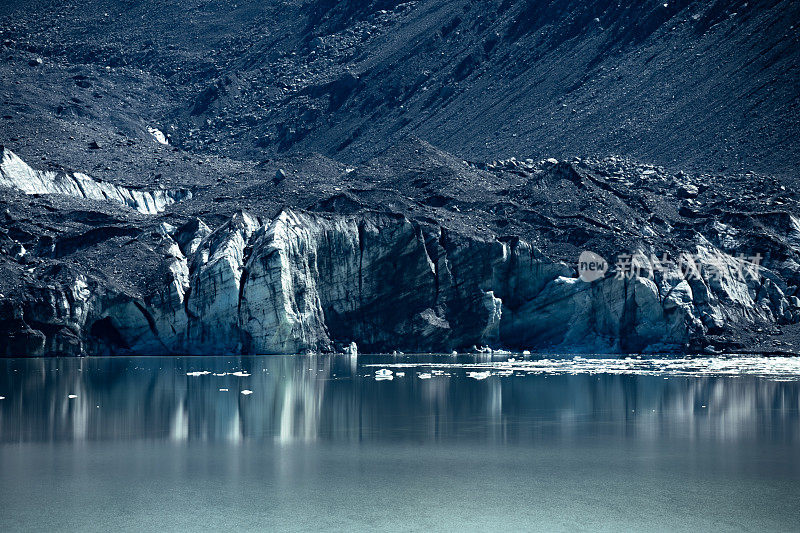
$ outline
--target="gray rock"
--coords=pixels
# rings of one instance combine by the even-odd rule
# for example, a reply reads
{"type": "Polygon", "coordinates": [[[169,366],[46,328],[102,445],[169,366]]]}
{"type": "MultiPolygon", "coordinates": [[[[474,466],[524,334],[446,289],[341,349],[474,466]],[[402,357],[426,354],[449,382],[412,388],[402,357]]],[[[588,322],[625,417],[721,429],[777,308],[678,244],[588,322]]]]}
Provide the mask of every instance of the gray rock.
{"type": "Polygon", "coordinates": [[[678,197],[684,199],[696,198],[699,194],[699,190],[697,186],[690,184],[686,184],[678,187],[678,197]]]}

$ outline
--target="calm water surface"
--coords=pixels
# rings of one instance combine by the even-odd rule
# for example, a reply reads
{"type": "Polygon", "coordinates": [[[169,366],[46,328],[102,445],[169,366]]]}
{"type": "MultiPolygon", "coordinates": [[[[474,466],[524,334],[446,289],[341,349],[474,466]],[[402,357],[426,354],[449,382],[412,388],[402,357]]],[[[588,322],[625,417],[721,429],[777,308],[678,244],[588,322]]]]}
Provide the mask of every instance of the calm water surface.
{"type": "Polygon", "coordinates": [[[534,530],[798,530],[800,519],[800,359],[530,359],[484,356],[296,356],[181,358],[0,359],[0,531],[221,530],[534,530]]]}

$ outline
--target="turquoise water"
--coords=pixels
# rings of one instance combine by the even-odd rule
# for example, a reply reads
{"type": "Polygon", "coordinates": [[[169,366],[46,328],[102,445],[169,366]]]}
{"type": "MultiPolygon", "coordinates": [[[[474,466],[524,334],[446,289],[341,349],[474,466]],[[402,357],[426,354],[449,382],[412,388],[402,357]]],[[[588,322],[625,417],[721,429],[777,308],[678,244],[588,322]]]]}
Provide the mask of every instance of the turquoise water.
{"type": "Polygon", "coordinates": [[[217,530],[532,530],[795,530],[800,522],[800,372],[794,359],[530,359],[509,362],[509,356],[408,356],[303,356],[277,357],[24,359],[0,360],[0,499],[0,531],[217,530]]]}

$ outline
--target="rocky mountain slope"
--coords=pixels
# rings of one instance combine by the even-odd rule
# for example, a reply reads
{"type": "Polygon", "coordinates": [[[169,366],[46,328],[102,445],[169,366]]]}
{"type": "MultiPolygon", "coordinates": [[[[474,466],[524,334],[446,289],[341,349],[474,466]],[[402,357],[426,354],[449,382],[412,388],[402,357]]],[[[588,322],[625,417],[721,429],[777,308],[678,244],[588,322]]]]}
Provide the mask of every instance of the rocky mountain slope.
{"type": "Polygon", "coordinates": [[[796,2],[726,0],[618,3],[581,1],[287,0],[279,2],[202,0],[22,1],[0,5],[0,332],[3,355],[115,353],[270,353],[343,350],[448,352],[482,347],[579,352],[792,351],[799,327],[800,229],[797,202],[800,7],[796,2]],[[578,278],[577,259],[587,249],[606,259],[609,267],[603,278],[589,283],[578,278]]]}
{"type": "MultiPolygon", "coordinates": [[[[390,0],[372,1],[285,0],[280,2],[203,0],[145,0],[72,2],[27,0],[0,7],[3,60],[0,64],[4,90],[0,109],[23,158],[55,157],[56,151],[40,144],[40,130],[71,152],[96,139],[102,145],[100,169],[114,168],[113,157],[137,161],[139,156],[110,154],[113,144],[146,141],[149,126],[163,130],[173,145],[199,153],[257,161],[290,152],[318,152],[348,164],[359,163],[412,134],[465,159],[628,156],[679,170],[764,172],[796,179],[800,68],[800,5],[790,0],[744,0],[589,2],[583,0],[515,1],[390,0]]],[[[65,153],[58,162],[77,167],[84,162],[65,153]]]]}

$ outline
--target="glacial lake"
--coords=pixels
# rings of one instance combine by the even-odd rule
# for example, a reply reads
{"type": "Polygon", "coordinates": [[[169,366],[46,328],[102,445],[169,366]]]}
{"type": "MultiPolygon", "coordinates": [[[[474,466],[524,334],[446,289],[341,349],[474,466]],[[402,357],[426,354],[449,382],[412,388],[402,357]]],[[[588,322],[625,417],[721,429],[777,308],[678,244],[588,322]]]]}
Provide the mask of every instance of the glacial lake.
{"type": "Polygon", "coordinates": [[[544,530],[722,530],[785,531],[800,528],[800,358],[619,359],[514,357],[507,355],[424,356],[338,356],[188,357],[134,357],[0,360],[0,531],[341,530],[453,531],[544,530]]]}

